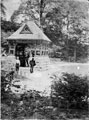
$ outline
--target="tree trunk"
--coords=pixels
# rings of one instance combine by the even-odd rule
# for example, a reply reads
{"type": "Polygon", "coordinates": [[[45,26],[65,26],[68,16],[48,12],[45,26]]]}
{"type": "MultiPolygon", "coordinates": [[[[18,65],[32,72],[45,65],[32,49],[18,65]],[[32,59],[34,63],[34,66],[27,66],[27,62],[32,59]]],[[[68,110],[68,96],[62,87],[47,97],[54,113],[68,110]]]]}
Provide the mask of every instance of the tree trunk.
{"type": "Polygon", "coordinates": [[[74,62],[76,62],[76,46],[74,49],[74,62]]]}
{"type": "Polygon", "coordinates": [[[44,11],[45,3],[45,2],[46,1],[42,0],[40,2],[40,24],[42,27],[43,17],[44,16],[42,16],[44,11]]]}

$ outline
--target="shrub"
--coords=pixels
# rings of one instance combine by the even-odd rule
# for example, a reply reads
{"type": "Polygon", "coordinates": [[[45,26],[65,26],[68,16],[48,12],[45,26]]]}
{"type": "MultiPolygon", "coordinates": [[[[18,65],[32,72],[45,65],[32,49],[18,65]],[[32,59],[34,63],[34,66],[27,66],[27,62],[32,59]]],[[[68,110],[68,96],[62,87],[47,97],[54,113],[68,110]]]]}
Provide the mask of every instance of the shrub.
{"type": "Polygon", "coordinates": [[[6,72],[5,71],[1,71],[1,100],[2,102],[6,101],[6,98],[7,100],[9,96],[8,96],[10,92],[11,80],[6,77],[6,72]]]}
{"type": "Polygon", "coordinates": [[[56,81],[57,77],[54,78],[55,80],[52,85],[51,88],[52,88],[51,91],[52,104],[53,106],[58,108],[73,109],[84,109],[88,110],[88,104],[87,100],[88,102],[89,92],[88,94],[89,84],[88,77],[84,76],[85,77],[79,76],[78,76],[74,74],[63,73],[62,77],[61,78],[57,78],[59,79],[57,80],[56,81]]]}

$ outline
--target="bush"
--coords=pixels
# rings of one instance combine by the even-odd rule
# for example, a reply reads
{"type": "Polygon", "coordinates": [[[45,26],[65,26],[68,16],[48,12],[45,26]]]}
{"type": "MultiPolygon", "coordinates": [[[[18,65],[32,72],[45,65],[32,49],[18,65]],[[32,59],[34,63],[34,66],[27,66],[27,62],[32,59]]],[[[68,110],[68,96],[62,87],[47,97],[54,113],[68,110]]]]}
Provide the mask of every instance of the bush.
{"type": "Polygon", "coordinates": [[[12,80],[11,77],[10,73],[7,78],[7,74],[5,71],[1,71],[1,102],[3,102],[7,100],[5,99],[9,100],[9,96],[11,91],[10,92],[11,80],[12,80]],[[10,77],[10,78],[9,80],[8,77],[9,78],[10,77]]]}
{"type": "Polygon", "coordinates": [[[51,88],[52,92],[51,91],[52,104],[53,106],[58,108],[73,109],[84,109],[88,110],[88,102],[89,92],[88,94],[89,84],[88,77],[76,76],[78,75],[73,74],[63,73],[63,75],[60,79],[59,77],[57,81],[56,79],[58,78],[56,77],[54,78],[55,80],[52,85],[51,87],[52,89],[51,88]]]}

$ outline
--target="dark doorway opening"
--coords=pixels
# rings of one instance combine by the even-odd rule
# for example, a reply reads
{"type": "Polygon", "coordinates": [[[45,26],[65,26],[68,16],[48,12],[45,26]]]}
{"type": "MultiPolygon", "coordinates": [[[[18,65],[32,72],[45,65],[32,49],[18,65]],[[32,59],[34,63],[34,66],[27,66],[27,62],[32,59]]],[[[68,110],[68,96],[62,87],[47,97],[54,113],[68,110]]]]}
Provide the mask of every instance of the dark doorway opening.
{"type": "Polygon", "coordinates": [[[20,43],[22,44],[17,44],[16,47],[15,51],[16,49],[15,54],[16,58],[18,55],[20,62],[20,66],[22,67],[26,67],[25,58],[25,48],[27,45],[28,44],[24,44],[20,43]]]}

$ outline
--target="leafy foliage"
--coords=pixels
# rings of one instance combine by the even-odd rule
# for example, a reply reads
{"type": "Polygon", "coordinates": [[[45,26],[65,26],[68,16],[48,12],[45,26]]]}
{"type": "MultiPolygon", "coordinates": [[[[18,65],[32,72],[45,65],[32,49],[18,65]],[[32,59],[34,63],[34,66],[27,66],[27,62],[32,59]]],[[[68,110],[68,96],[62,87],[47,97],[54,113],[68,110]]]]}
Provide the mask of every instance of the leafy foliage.
{"type": "Polygon", "coordinates": [[[11,95],[10,93],[11,98],[10,96],[8,101],[6,97],[6,102],[3,104],[6,104],[8,109],[8,110],[5,110],[3,106],[2,107],[2,117],[7,118],[7,116],[5,116],[5,112],[7,111],[8,117],[8,118],[17,119],[25,118],[29,118],[36,115],[34,115],[35,113],[39,114],[38,119],[44,118],[45,114],[47,114],[44,109],[45,109],[45,107],[49,105],[49,99],[47,97],[41,96],[39,91],[31,90],[30,90],[26,92],[21,95],[17,96],[17,95],[12,93],[11,95]],[[8,102],[9,100],[9,104],[8,102]]]}
{"type": "Polygon", "coordinates": [[[7,53],[8,51],[9,47],[8,49],[8,43],[6,39],[8,37],[20,27],[20,25],[13,22],[8,21],[4,20],[1,20],[1,31],[2,29],[1,34],[1,45],[4,49],[4,51],[5,49],[7,53]]]}
{"type": "Polygon", "coordinates": [[[20,14],[22,17],[22,21],[21,22],[25,20],[25,18],[29,20],[35,20],[39,25],[39,21],[41,24],[43,20],[43,13],[44,15],[46,5],[51,1],[49,0],[39,0],[41,1],[37,0],[29,0],[25,1],[21,1],[21,3],[18,9],[19,10],[14,11],[14,12],[11,17],[11,21],[17,22],[20,14]]]}
{"type": "MultiPolygon", "coordinates": [[[[62,108],[71,109],[75,108],[76,109],[84,109],[88,110],[88,102],[87,102],[89,95],[88,91],[89,89],[89,84],[88,77],[81,77],[74,74],[72,74],[64,73],[62,77],[60,78],[58,78],[58,80],[54,81],[52,87],[52,93],[51,98],[52,96],[52,102],[53,106],[57,107],[58,108],[62,108]]],[[[56,76],[55,79],[57,79],[57,78],[56,76]]]]}
{"type": "MultiPolygon", "coordinates": [[[[86,37],[87,33],[88,26],[87,11],[88,7],[84,4],[79,2],[80,3],[73,1],[63,1],[65,0],[58,2],[59,6],[54,7],[51,11],[46,14],[45,22],[45,27],[44,29],[45,33],[52,41],[54,43],[62,48],[60,51],[62,53],[60,57],[61,59],[71,61],[76,61],[80,58],[82,57],[87,58],[88,52],[88,47],[83,43],[86,43],[87,39],[86,37]],[[80,51],[84,52],[83,53],[82,55],[80,51]],[[85,35],[83,34],[85,31],[85,35]],[[86,8],[83,7],[86,6],[86,8]],[[83,56],[84,55],[86,56],[83,56]]],[[[55,52],[54,51],[54,56],[57,56],[55,52]]]]}
{"type": "Polygon", "coordinates": [[[71,62],[75,61],[76,63],[77,61],[81,62],[81,59],[85,59],[86,57],[86,61],[83,62],[86,62],[87,61],[88,53],[88,46],[81,43],[81,41],[80,43],[78,39],[74,38],[70,39],[68,39],[64,40],[64,45],[60,46],[62,47],[61,51],[62,53],[60,57],[62,60],[67,60],[71,62]]]}
{"type": "Polygon", "coordinates": [[[3,102],[3,103],[7,101],[9,101],[9,97],[12,95],[10,95],[11,91],[10,88],[12,84],[12,80],[14,79],[15,65],[15,59],[11,58],[13,59],[9,58],[6,59],[6,57],[3,57],[1,61],[1,102],[3,102]]]}
{"type": "Polygon", "coordinates": [[[1,12],[1,18],[2,20],[4,16],[5,18],[6,12],[6,8],[4,4],[4,0],[2,0],[1,2],[0,0],[1,12]]]}
{"type": "Polygon", "coordinates": [[[13,32],[17,30],[20,26],[20,25],[13,22],[2,20],[1,23],[1,28],[4,32],[8,32],[11,31],[9,32],[13,31],[13,32]]]}
{"type": "MultiPolygon", "coordinates": [[[[5,92],[6,87],[8,83],[4,82],[7,81],[2,78],[2,89],[1,89],[5,99],[2,100],[1,110],[2,114],[2,119],[22,119],[31,118],[46,119],[46,118],[54,120],[61,119],[62,120],[69,118],[76,118],[81,117],[81,113],[85,114],[85,112],[83,113],[82,109],[87,110],[88,110],[88,106],[87,102],[88,96],[88,89],[89,85],[87,77],[79,77],[73,74],[70,74],[64,73],[61,79],[60,77],[59,80],[54,82],[54,83],[52,86],[52,93],[50,98],[50,96],[46,96],[42,93],[38,91],[32,90],[26,91],[22,94],[15,94],[10,91],[5,92]],[[81,111],[82,112],[79,112],[75,109],[74,111],[73,108],[77,108],[78,109],[82,108],[81,111]],[[61,108],[66,108],[64,109],[61,108]],[[72,111],[71,109],[72,107],[72,111]]],[[[2,76],[6,75],[4,74],[4,72],[2,76]]],[[[55,76],[55,80],[57,80],[57,79],[55,76]]]]}

